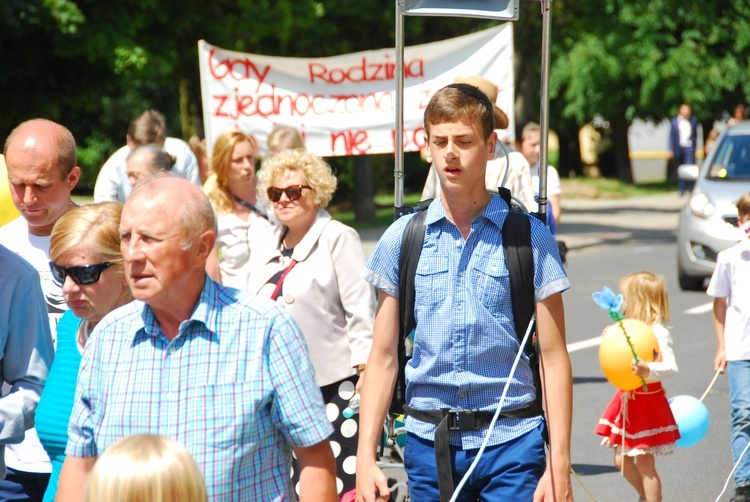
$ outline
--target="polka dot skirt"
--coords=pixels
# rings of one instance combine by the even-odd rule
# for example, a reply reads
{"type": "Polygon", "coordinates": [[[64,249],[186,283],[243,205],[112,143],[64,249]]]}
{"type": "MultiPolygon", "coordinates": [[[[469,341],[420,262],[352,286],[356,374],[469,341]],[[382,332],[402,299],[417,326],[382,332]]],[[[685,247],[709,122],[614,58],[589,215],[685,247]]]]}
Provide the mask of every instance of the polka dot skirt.
{"type": "MultiPolygon", "coordinates": [[[[355,392],[355,385],[359,376],[353,376],[343,380],[320,388],[325,404],[326,415],[334,427],[334,431],[330,438],[330,444],[335,458],[337,471],[336,486],[339,497],[345,493],[355,488],[356,480],[356,453],[358,442],[359,413],[347,419],[342,414],[355,392]]],[[[299,474],[295,458],[292,467],[292,480],[296,494],[299,496],[299,474]]]]}

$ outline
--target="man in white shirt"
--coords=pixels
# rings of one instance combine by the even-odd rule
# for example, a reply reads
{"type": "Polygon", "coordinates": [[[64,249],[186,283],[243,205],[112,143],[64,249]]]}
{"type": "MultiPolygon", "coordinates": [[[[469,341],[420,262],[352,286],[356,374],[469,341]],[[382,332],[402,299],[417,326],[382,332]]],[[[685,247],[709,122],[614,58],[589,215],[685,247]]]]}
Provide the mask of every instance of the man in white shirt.
{"type": "Polygon", "coordinates": [[[731,449],[734,464],[735,494],[729,502],[750,502],[750,458],[745,451],[748,447],[748,434],[750,430],[750,340],[750,316],[748,312],[750,305],[750,285],[747,280],[750,273],[750,191],[741,196],[736,204],[738,212],[738,225],[744,236],[737,244],[719,253],[716,262],[716,266],[707,289],[707,294],[714,298],[713,308],[715,333],[717,340],[717,350],[714,360],[714,371],[728,372],[731,413],[731,449]]]}
{"type": "Polygon", "coordinates": [[[112,201],[125,202],[131,192],[131,188],[126,172],[126,164],[127,158],[131,151],[142,145],[154,144],[162,148],[176,160],[171,172],[191,181],[201,187],[197,160],[188,144],[180,139],[166,136],[166,121],[163,115],[155,110],[147,110],[131,121],[126,138],[127,144],[116,151],[103,165],[97,177],[94,192],[94,202],[112,201]]]}
{"type": "MultiPolygon", "coordinates": [[[[0,243],[26,260],[37,270],[47,307],[52,337],[55,338],[57,322],[67,308],[60,286],[53,281],[49,265],[49,245],[52,228],[59,218],[74,206],[70,193],[80,178],[80,169],[76,164],[76,145],[72,133],[62,125],[43,119],[34,119],[21,124],[14,129],[6,140],[4,152],[13,203],[21,216],[0,228],[0,243]]],[[[8,476],[0,483],[0,500],[41,500],[51,471],[49,458],[39,442],[34,429],[29,429],[23,442],[6,446],[5,455],[8,476]]]]}
{"type": "MultiPolygon", "coordinates": [[[[535,192],[538,193],[540,186],[539,182],[540,140],[541,128],[538,123],[530,122],[523,127],[517,140],[519,149],[530,165],[531,182],[535,192]]],[[[556,234],[556,225],[559,223],[562,211],[561,202],[562,189],[559,174],[557,170],[554,166],[548,165],[546,177],[547,187],[547,198],[549,205],[548,218],[547,225],[554,237],[556,234]]]]}

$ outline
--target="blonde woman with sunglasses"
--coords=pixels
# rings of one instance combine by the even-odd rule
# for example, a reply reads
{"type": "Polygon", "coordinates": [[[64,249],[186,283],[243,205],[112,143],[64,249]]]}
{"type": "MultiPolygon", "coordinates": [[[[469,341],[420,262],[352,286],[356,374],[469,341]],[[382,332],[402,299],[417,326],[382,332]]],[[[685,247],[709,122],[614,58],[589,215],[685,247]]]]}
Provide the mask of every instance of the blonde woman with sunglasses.
{"type": "Polygon", "coordinates": [[[122,205],[117,202],[104,202],[71,209],[56,222],[50,237],[50,264],[53,280],[61,286],[65,301],[70,309],[62,317],[57,326],[57,352],[36,412],[35,421],[38,436],[51,461],[52,473],[43,501],[51,502],[55,497],[68,437],[67,428],[73,405],[78,369],[85,344],[99,321],[111,311],[131,301],[132,296],[124,276],[119,234],[119,224],[122,205]]]}
{"type": "MultiPolygon", "coordinates": [[[[275,301],[289,312],[302,330],[325,402],[327,414],[335,429],[331,441],[337,463],[337,487],[339,495],[354,488],[354,466],[356,458],[358,415],[346,419],[342,413],[359,386],[371,346],[375,303],[374,290],[359,276],[365,264],[365,255],[358,233],[353,229],[333,219],[325,209],[335,192],[337,181],[330,168],[321,158],[304,151],[287,149],[264,162],[259,192],[272,202],[275,215],[281,225],[270,244],[262,249],[253,261],[250,277],[250,291],[275,301]]],[[[296,488],[298,472],[295,465],[294,479],[296,488]]]]}

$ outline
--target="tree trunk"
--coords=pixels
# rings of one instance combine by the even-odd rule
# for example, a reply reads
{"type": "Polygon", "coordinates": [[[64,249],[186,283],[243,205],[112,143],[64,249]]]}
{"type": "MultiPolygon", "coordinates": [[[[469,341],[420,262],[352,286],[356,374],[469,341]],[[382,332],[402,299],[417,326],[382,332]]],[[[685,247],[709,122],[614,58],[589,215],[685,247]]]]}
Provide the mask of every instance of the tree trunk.
{"type": "MultiPolygon", "coordinates": [[[[516,60],[521,62],[516,64],[516,80],[515,84],[516,92],[516,96],[514,110],[509,110],[505,113],[514,113],[517,120],[516,127],[529,121],[540,122],[537,115],[532,116],[535,112],[538,114],[539,106],[539,73],[534,66],[525,60],[526,55],[516,50],[516,60]]],[[[520,137],[515,139],[520,142],[520,137]]]]}
{"type": "Polygon", "coordinates": [[[631,166],[629,157],[628,134],[628,123],[624,116],[618,115],[611,120],[612,132],[612,137],[614,153],[615,172],[618,180],[631,185],[633,181],[631,166]]]}
{"type": "Polygon", "coordinates": [[[372,223],[376,221],[374,195],[373,162],[371,156],[365,155],[354,156],[353,163],[354,203],[355,220],[360,223],[372,223]]]}
{"type": "Polygon", "coordinates": [[[179,103],[180,115],[181,137],[186,140],[195,133],[195,129],[192,124],[190,109],[190,101],[188,80],[184,78],[179,81],[179,103]]]}
{"type": "Polygon", "coordinates": [[[580,153],[580,144],[577,136],[567,137],[560,133],[560,159],[557,168],[560,176],[564,178],[573,177],[582,174],[582,163],[580,153]]]}

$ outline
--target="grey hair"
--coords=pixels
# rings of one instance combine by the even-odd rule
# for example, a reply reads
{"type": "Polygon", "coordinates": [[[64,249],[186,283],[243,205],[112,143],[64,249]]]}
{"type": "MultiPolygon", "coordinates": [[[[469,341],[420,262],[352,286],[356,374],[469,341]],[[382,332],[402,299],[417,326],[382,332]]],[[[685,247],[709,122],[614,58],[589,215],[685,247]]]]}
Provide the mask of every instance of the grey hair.
{"type": "Polygon", "coordinates": [[[175,163],[175,158],[158,146],[153,144],[139,146],[130,152],[125,160],[127,161],[142,155],[150,172],[155,173],[159,171],[170,171],[175,163]]]}
{"type": "Polygon", "coordinates": [[[192,248],[202,234],[207,231],[218,232],[217,223],[213,209],[209,200],[199,187],[179,176],[163,171],[159,172],[146,178],[138,184],[131,194],[131,199],[137,196],[151,197],[173,191],[173,195],[180,194],[179,202],[181,207],[177,212],[179,225],[183,238],[180,243],[180,247],[184,250],[188,250],[192,248]],[[187,190],[175,187],[173,180],[180,180],[195,188],[187,190]],[[170,185],[165,186],[166,182],[170,185]]]}

